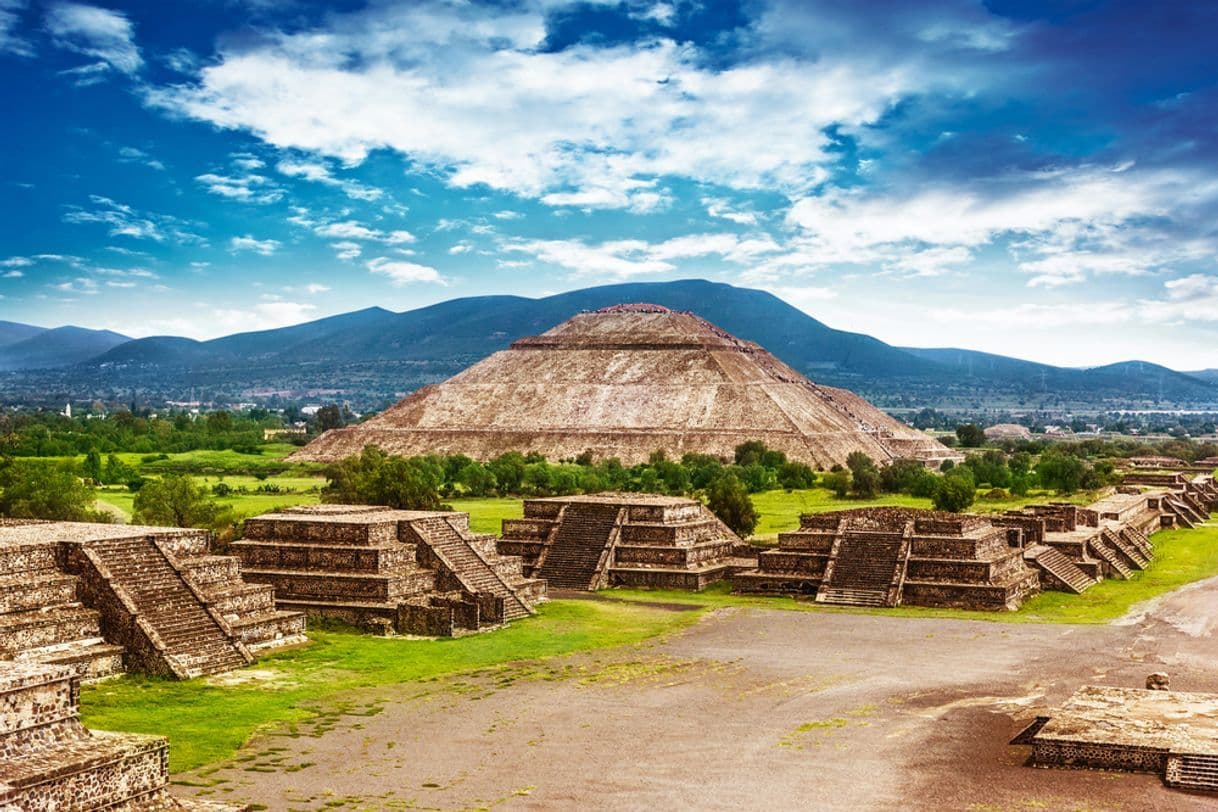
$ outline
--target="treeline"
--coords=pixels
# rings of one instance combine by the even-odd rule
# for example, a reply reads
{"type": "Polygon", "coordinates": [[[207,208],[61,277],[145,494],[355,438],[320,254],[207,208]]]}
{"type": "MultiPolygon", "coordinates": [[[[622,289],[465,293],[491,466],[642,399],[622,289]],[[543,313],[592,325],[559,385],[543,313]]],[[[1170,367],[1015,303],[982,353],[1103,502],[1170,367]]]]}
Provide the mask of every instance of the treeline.
{"type": "Polygon", "coordinates": [[[0,412],[0,455],[20,457],[42,457],[75,456],[95,451],[101,453],[126,452],[146,454],[159,453],[175,453],[202,449],[227,450],[258,454],[264,444],[264,429],[282,427],[280,416],[259,410],[245,412],[215,411],[202,416],[183,413],[153,416],[149,413],[118,412],[101,417],[67,417],[53,412],[0,412]]]}
{"type": "Polygon", "coordinates": [[[1106,457],[1116,459],[1125,459],[1138,456],[1167,456],[1190,462],[1218,455],[1218,443],[1179,438],[1152,442],[1133,440],[1115,440],[1097,437],[1078,440],[1053,439],[1049,438],[988,440],[980,424],[960,424],[955,427],[955,437],[942,438],[945,444],[966,449],[988,447],[1000,448],[1010,453],[1021,452],[1038,455],[1051,449],[1076,456],[1090,458],[1106,457]]]}

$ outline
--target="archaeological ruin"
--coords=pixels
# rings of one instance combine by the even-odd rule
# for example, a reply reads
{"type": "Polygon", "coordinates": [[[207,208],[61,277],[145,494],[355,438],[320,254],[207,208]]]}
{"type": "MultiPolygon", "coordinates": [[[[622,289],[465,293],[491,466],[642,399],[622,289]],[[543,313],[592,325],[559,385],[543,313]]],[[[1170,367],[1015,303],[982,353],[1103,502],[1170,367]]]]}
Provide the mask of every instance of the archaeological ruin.
{"type": "Polygon", "coordinates": [[[1218,791],[1218,694],[1175,692],[1158,687],[1143,689],[1085,685],[1061,707],[1047,716],[1040,716],[1011,743],[1031,746],[1030,762],[1033,766],[1100,769],[1159,774],[1168,786],[1186,790],[1218,791]]]}
{"type": "Polygon", "coordinates": [[[524,502],[524,518],[503,520],[503,537],[496,544],[500,553],[521,557],[527,573],[545,580],[553,589],[594,590],[611,585],[701,590],[751,562],[734,556],[749,547],[700,502],[692,499],[646,494],[605,493],[592,495],[529,499],[524,502]]]}
{"type": "Polygon", "coordinates": [[[244,539],[231,545],[248,580],[274,588],[276,604],[282,609],[335,619],[372,630],[422,635],[453,636],[495,627],[535,613],[534,605],[545,598],[545,581],[525,576],[520,559],[498,553],[495,537],[471,533],[467,513],[392,510],[385,507],[329,504],[293,508],[247,520],[244,539]]]}
{"type": "Polygon", "coordinates": [[[182,679],[229,670],[251,663],[258,651],[304,642],[305,620],[303,613],[276,609],[270,587],[244,581],[236,558],[210,554],[210,533],[200,530],[87,523],[4,520],[0,522],[0,659],[63,666],[79,677],[94,679],[127,670],[182,679]]]}
{"type": "Polygon", "coordinates": [[[86,729],[78,719],[80,672],[71,666],[0,661],[0,812],[55,812],[59,810],[137,810],[149,812],[235,812],[239,808],[212,802],[176,799],[168,794],[168,740],[157,736],[96,732],[86,729]]]}
{"type": "Polygon", "coordinates": [[[733,576],[733,591],[744,593],[808,595],[820,603],[860,606],[920,605],[992,610],[1016,609],[1040,588],[1038,574],[1025,563],[1020,547],[1011,543],[1011,534],[985,517],[903,508],[864,508],[803,516],[799,530],[779,534],[778,548],[760,552],[757,568],[733,576]]]}
{"type": "Polygon", "coordinates": [[[1207,520],[1218,503],[1213,477],[1137,473],[1126,477],[1126,487],[1086,507],[1062,503],[1035,505],[995,515],[961,515],[902,508],[866,508],[802,516],[799,530],[779,534],[777,549],[760,552],[757,567],[733,575],[733,590],[745,593],[808,595],[823,603],[871,606],[922,605],[992,610],[1017,609],[1030,595],[1045,589],[1080,593],[1104,578],[1126,579],[1150,565],[1155,552],[1148,536],[1163,527],[1194,527],[1207,520]]]}
{"type": "Polygon", "coordinates": [[[590,452],[596,458],[616,457],[627,464],[642,462],[660,448],[675,458],[692,451],[729,459],[739,443],[757,439],[799,461],[825,468],[844,463],[850,452],[860,451],[880,463],[903,457],[935,464],[958,455],[927,435],[898,422],[851,392],[815,384],[756,344],[737,338],[693,314],[642,304],[622,305],[577,315],[541,335],[521,339],[442,383],[420,389],[386,411],[357,426],[330,430],[290,457],[297,461],[338,461],[372,444],[396,455],[461,454],[484,460],[510,451],[537,452],[554,461],[590,452]]]}

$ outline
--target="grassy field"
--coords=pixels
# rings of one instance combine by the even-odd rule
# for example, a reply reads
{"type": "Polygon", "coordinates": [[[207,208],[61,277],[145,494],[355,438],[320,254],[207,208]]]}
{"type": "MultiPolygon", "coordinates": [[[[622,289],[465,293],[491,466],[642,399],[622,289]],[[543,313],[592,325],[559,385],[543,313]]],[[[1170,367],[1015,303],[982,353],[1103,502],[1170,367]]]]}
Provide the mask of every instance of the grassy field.
{"type": "MultiPolygon", "coordinates": [[[[202,679],[180,682],[132,675],[82,687],[82,720],[91,728],[167,735],[170,740],[171,770],[181,772],[231,757],[257,730],[280,724],[316,722],[345,712],[357,714],[369,711],[344,706],[340,697],[349,691],[377,686],[413,684],[412,693],[423,691],[427,680],[528,659],[546,658],[581,651],[635,644],[693,624],[701,613],[668,611],[626,603],[556,600],[541,606],[538,617],[514,623],[507,629],[455,639],[431,640],[380,638],[345,630],[310,628],[311,646],[264,657],[253,667],[235,673],[252,677],[245,683],[217,685],[202,679]]],[[[288,735],[302,735],[292,728],[288,735]]]]}
{"type": "MultiPolygon", "coordinates": [[[[210,491],[215,485],[222,483],[234,489],[245,488],[248,493],[235,493],[215,498],[219,503],[232,508],[238,518],[245,518],[274,510],[278,508],[302,504],[316,504],[320,498],[320,489],[325,483],[325,479],[295,474],[287,474],[279,476],[269,476],[263,479],[245,475],[229,475],[195,476],[194,479],[210,491]],[[256,489],[268,485],[276,487],[280,490],[274,493],[258,493],[256,489]]],[[[98,489],[98,501],[118,509],[128,522],[132,513],[135,493],[122,486],[104,486],[98,489]]]]}
{"type": "Polygon", "coordinates": [[[446,500],[446,504],[451,505],[455,511],[470,513],[470,527],[474,532],[500,535],[502,519],[521,518],[523,514],[523,501],[519,499],[503,498],[469,498],[446,500]]]}

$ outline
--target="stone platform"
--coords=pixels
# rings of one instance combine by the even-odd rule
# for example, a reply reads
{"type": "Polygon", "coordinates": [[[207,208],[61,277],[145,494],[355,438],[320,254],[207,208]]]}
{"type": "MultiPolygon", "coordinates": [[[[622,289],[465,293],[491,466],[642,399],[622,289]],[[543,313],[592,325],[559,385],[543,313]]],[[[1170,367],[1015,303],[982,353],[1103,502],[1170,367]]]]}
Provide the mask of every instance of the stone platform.
{"type": "Polygon", "coordinates": [[[1160,774],[1169,786],[1218,793],[1218,694],[1208,694],[1098,686],[1087,686],[1078,690],[1059,710],[1046,717],[1040,717],[1013,742],[1032,745],[1031,763],[1037,766],[1106,769],[1160,774]]]}
{"type": "MultiPolygon", "coordinates": [[[[0,661],[0,812],[42,812],[128,809],[132,812],[152,812],[156,810],[202,810],[191,802],[181,802],[168,795],[168,742],[163,738],[144,735],[90,732],[77,720],[79,678],[71,667],[0,661]]],[[[213,804],[208,807],[218,812],[239,808],[213,804]]]]}
{"type": "Polygon", "coordinates": [[[868,606],[914,605],[987,610],[1016,609],[1040,588],[1036,572],[1025,565],[1020,547],[1011,545],[1008,529],[995,526],[985,517],[900,508],[867,508],[802,516],[799,530],[779,534],[778,549],[760,552],[757,568],[733,575],[733,590],[742,593],[808,595],[823,603],[868,606]]]}
{"type": "Polygon", "coordinates": [[[545,582],[525,577],[519,559],[498,554],[494,537],[471,533],[466,513],[393,510],[380,506],[320,505],[299,507],[246,520],[244,539],[231,544],[249,580],[274,588],[279,608],[342,621],[372,630],[434,636],[452,636],[494,627],[534,614],[534,606],[545,597],[545,582]]]}
{"type": "Polygon", "coordinates": [[[524,518],[503,521],[503,536],[496,545],[501,553],[521,557],[528,573],[545,579],[552,589],[593,590],[609,586],[626,586],[698,590],[754,563],[735,554],[746,545],[698,500],[652,494],[605,493],[524,500],[524,518]]]}
{"type": "Polygon", "coordinates": [[[82,678],[101,678],[125,669],[184,679],[227,670],[251,663],[257,651],[304,641],[304,615],[276,610],[270,588],[243,581],[236,558],[210,555],[210,534],[202,530],[68,522],[9,522],[0,525],[0,638],[0,657],[69,666],[82,678]]]}

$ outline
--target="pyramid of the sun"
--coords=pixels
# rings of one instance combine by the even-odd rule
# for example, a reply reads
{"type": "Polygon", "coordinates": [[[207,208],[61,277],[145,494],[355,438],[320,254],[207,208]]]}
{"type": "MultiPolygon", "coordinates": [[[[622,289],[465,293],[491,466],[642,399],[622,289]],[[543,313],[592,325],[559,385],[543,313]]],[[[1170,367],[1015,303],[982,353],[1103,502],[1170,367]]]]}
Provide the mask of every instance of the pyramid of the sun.
{"type": "Polygon", "coordinates": [[[459,454],[486,460],[508,451],[537,452],[554,461],[591,451],[596,458],[618,457],[627,465],[644,461],[659,448],[676,458],[689,451],[731,458],[737,444],[758,439],[798,460],[825,467],[844,462],[849,453],[860,450],[879,462],[902,457],[933,461],[952,454],[935,440],[896,421],[851,392],[815,384],[754,343],[741,340],[693,314],[637,303],[581,313],[539,336],[521,339],[442,383],[420,389],[381,414],[356,427],[328,431],[293,456],[296,460],[335,461],[373,444],[394,455],[459,454]]]}

